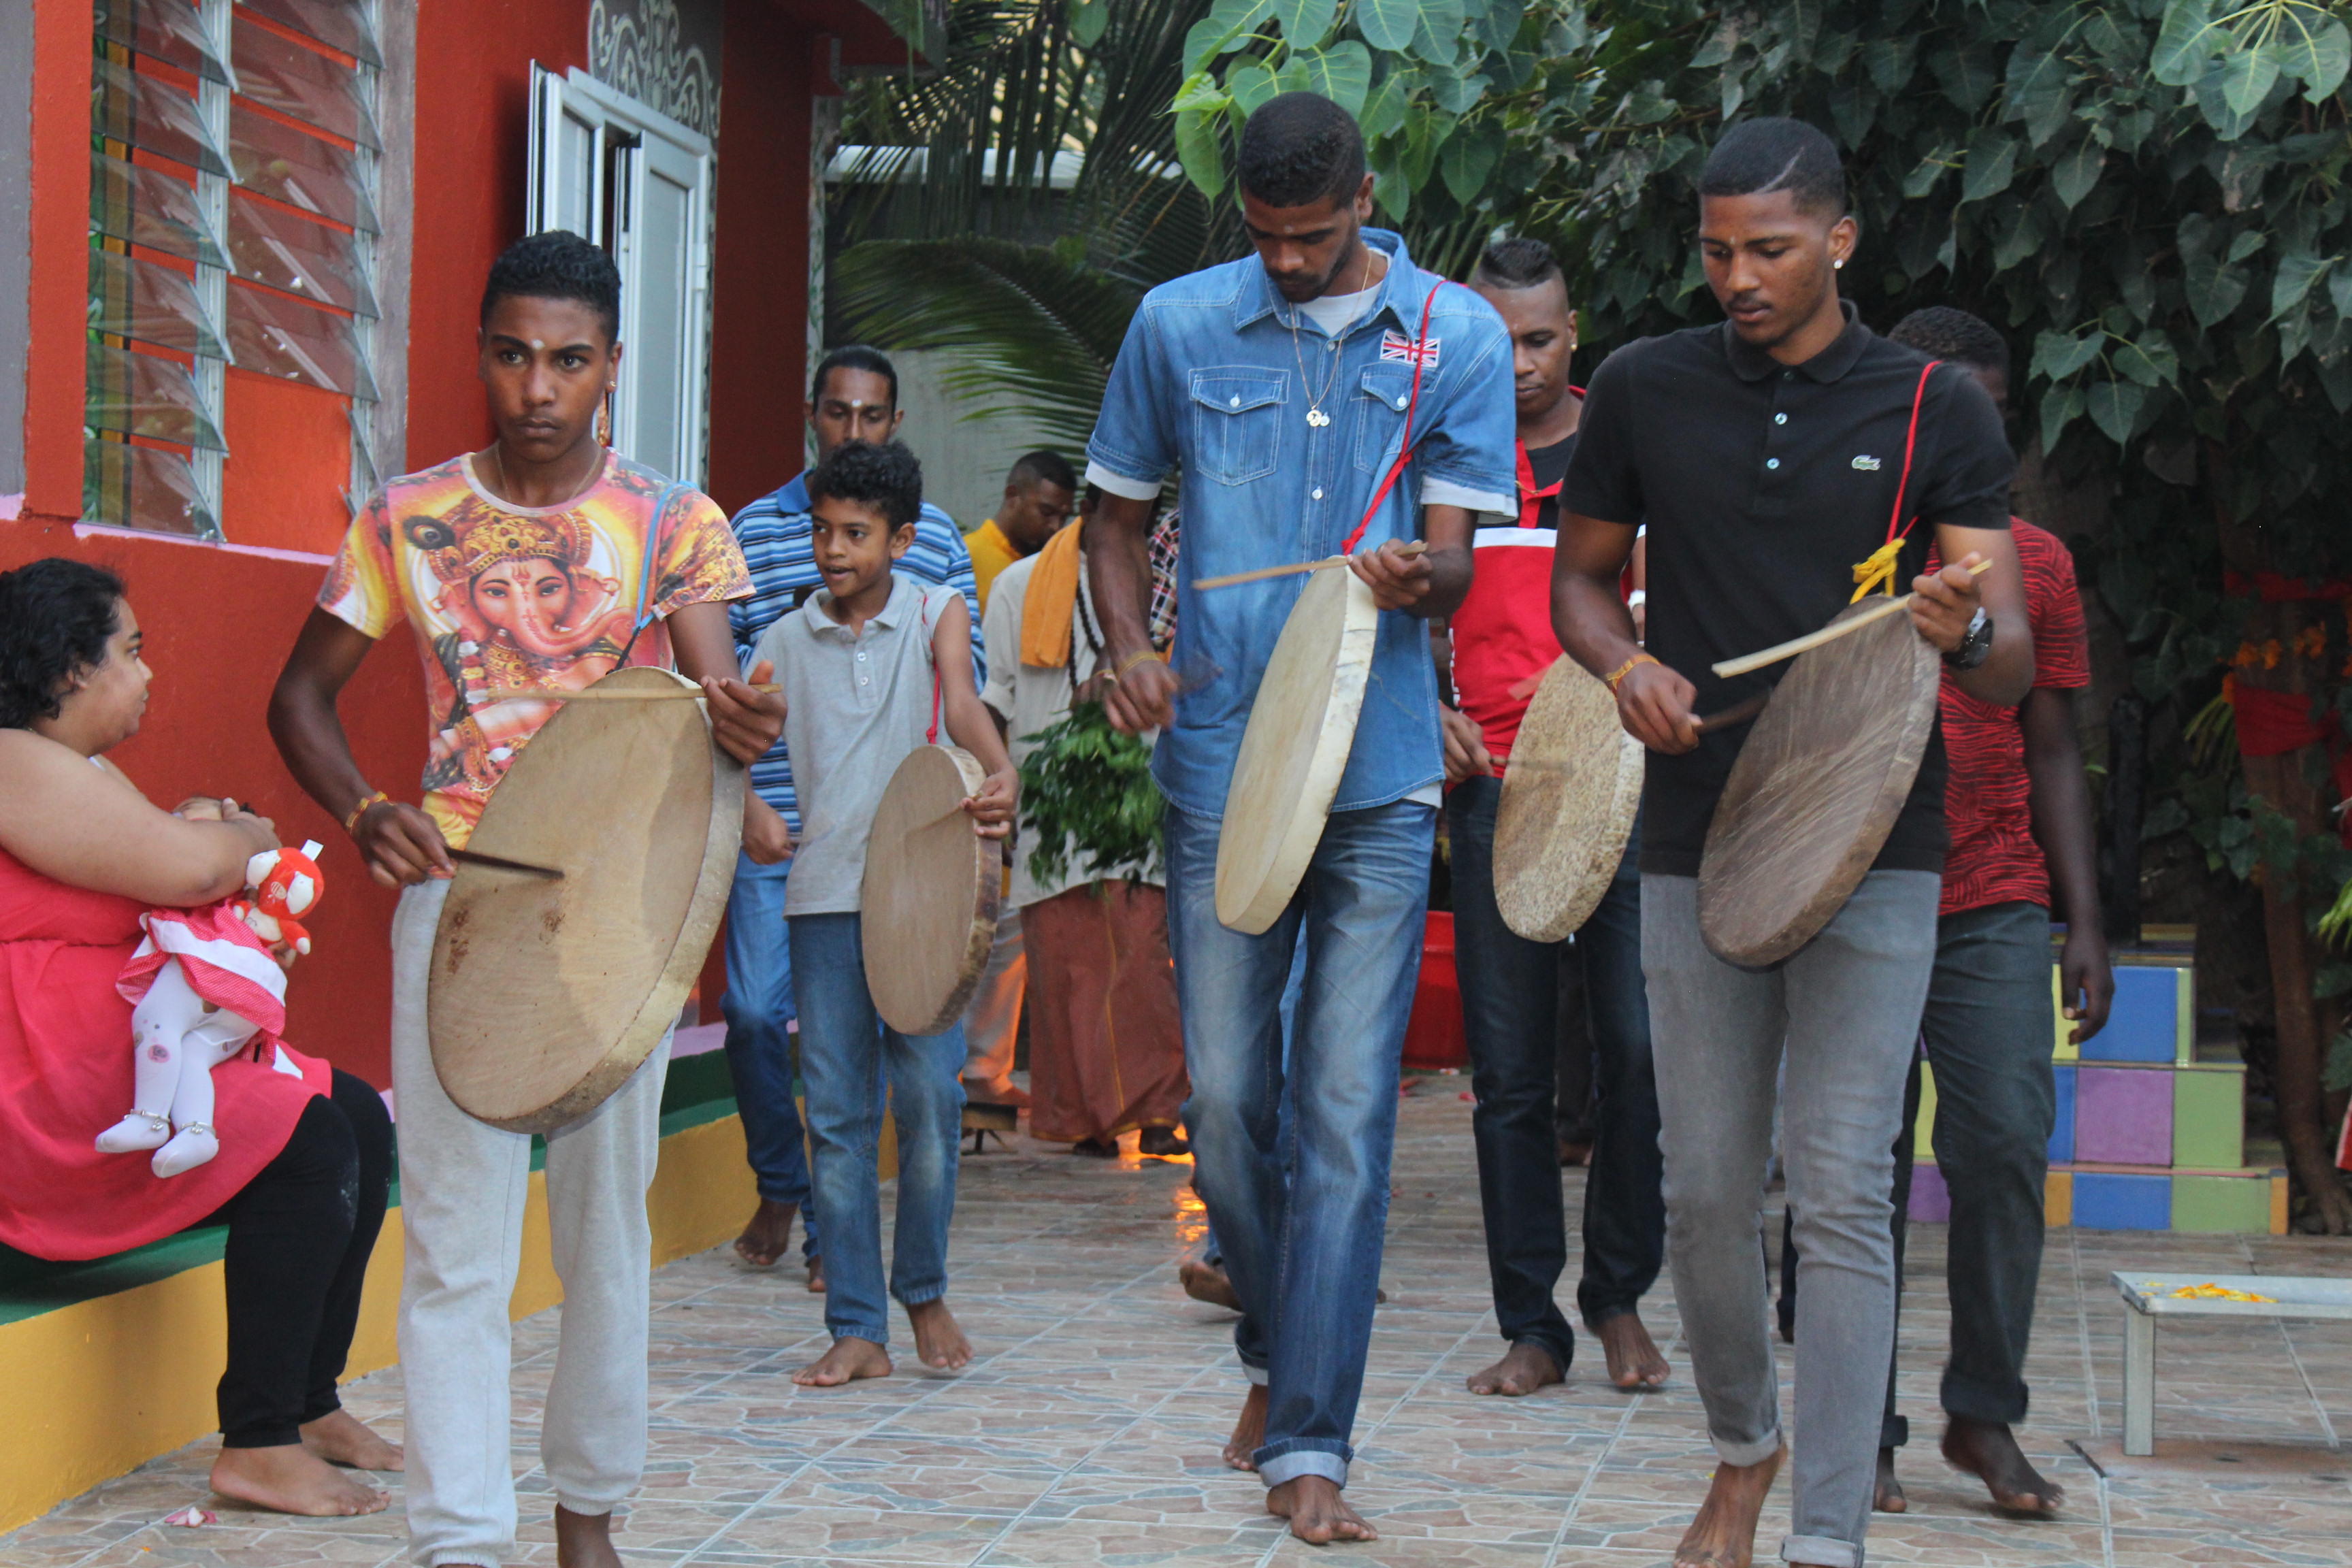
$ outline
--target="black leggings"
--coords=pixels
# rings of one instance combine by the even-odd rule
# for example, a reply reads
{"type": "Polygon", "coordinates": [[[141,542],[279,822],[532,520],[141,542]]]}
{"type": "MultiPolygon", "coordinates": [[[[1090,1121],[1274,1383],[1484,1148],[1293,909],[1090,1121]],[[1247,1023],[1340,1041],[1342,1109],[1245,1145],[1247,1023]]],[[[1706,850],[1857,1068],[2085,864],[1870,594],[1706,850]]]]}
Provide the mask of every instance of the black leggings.
{"type": "Polygon", "coordinates": [[[229,1225],[225,1258],[227,1333],[226,1370],[217,1387],[217,1405],[225,1447],[249,1448],[299,1443],[300,1426],[339,1409],[336,1387],[354,1333],[366,1267],[385,1213],[394,1146],[391,1121],[378,1093],[362,1079],[337,1069],[331,1098],[312,1097],[279,1153],[214,1219],[229,1225]]]}

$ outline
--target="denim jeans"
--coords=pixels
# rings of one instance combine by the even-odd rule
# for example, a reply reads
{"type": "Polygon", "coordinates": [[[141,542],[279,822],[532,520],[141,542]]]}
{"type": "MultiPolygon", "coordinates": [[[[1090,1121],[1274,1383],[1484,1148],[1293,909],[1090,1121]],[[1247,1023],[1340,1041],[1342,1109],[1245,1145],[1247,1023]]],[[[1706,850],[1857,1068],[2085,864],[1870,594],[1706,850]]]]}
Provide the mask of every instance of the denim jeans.
{"type": "Polygon", "coordinates": [[[895,1237],[887,1295],[910,1307],[936,1300],[946,1292],[948,1237],[954,1205],[964,1092],[958,1079],[967,1049],[960,1023],[937,1036],[906,1037],[882,1024],[874,1008],[864,972],[860,915],[849,912],[793,916],[788,921],[806,1100],[814,1199],[825,1238],[826,1324],[831,1334],[887,1344],[888,1321],[881,1252],[877,1158],[887,1077],[888,1106],[897,1126],[898,1162],[895,1237]]]}
{"type": "Polygon", "coordinates": [[[1192,1090],[1184,1119],[1194,1141],[1197,1181],[1244,1312],[1235,1347],[1252,1379],[1268,1384],[1265,1444],[1255,1453],[1259,1477],[1269,1488],[1311,1473],[1345,1484],[1353,1449],[1349,1441],[1363,1377],[1384,1237],[1402,1039],[1418,974],[1435,818],[1430,806],[1403,802],[1331,816],[1291,905],[1264,934],[1248,936],[1220,924],[1213,910],[1219,823],[1171,806],[1167,816],[1169,921],[1192,1090]],[[1279,1004],[1301,938],[1308,950],[1286,1069],[1279,1004]],[[1286,1083],[1291,1092],[1287,1137],[1280,1115],[1286,1083]]]}
{"type": "Polygon", "coordinates": [[[795,1102],[793,1040],[786,1025],[794,1017],[792,965],[782,911],[790,861],[765,867],[740,854],[728,908],[725,940],[726,991],[720,1006],[727,1024],[725,1047],[747,1145],[747,1157],[762,1200],[798,1205],[803,1225],[803,1257],[815,1258],[821,1250],[813,1206],[802,1123],[795,1102]]]}
{"type": "Polygon", "coordinates": [[[1791,1526],[1780,1552],[1789,1563],[1861,1568],[1894,1323],[1891,1152],[1935,953],[1940,877],[1925,871],[1872,870],[1829,923],[1798,953],[1766,971],[1741,970],[1713,956],[1700,940],[1696,879],[1654,874],[1643,877],[1643,962],[1653,1009],[1672,1262],[1693,1373],[1719,1458],[1739,1467],[1765,1460],[1783,1443],[1775,1361],[1768,1336],[1760,1225],[1779,1077],[1785,1059],[1782,1145],[1801,1259],[1791,1526]]]}
{"type": "Polygon", "coordinates": [[[1448,795],[1457,963],[1476,1101],[1473,1121],[1490,1269],[1499,1328],[1507,1342],[1535,1342],[1566,1372],[1573,1354],[1573,1333],[1552,1297],[1567,1256],[1557,1144],[1558,1040],[1565,1025],[1588,1021],[1596,1069],[1595,1142],[1585,1198],[1583,1264],[1578,1307],[1589,1326],[1635,1310],[1663,1265],[1664,1223],[1656,1095],[1641,959],[1638,824],[1609,891],[1574,940],[1538,944],[1511,932],[1496,906],[1492,841],[1502,782],[1490,777],[1464,780],[1448,795]],[[1583,1021],[1562,1017],[1567,1006],[1583,1008],[1583,1021]]]}

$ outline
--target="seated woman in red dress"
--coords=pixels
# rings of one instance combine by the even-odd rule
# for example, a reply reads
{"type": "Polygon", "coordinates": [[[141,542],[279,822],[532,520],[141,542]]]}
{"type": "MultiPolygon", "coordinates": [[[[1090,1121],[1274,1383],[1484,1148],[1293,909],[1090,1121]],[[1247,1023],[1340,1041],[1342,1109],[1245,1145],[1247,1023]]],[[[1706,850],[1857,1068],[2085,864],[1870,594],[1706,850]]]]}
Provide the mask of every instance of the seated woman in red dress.
{"type": "Polygon", "coordinates": [[[222,1496],[292,1513],[348,1516],[383,1509],[385,1494],[333,1468],[399,1469],[400,1452],[340,1407],[335,1389],[355,1327],[364,1271],[385,1210],[393,1138],[383,1101],[363,1080],[281,1047],[263,1061],[242,1056],[213,1069],[219,1156],[168,1180],[157,1178],[145,1153],[100,1153],[93,1142],[132,1104],[131,1009],[116,984],[142,934],[140,915],[154,908],[194,909],[241,890],[248,857],[278,845],[271,823],[230,801],[193,798],[170,814],[152,805],[103,753],[138,731],[151,679],[136,619],[118,577],[89,564],[52,557],[0,575],[0,1242],[37,1258],[71,1261],[116,1254],[203,1223],[226,1222],[227,1367],[217,1391],[224,1445],[210,1480],[222,1496]]]}

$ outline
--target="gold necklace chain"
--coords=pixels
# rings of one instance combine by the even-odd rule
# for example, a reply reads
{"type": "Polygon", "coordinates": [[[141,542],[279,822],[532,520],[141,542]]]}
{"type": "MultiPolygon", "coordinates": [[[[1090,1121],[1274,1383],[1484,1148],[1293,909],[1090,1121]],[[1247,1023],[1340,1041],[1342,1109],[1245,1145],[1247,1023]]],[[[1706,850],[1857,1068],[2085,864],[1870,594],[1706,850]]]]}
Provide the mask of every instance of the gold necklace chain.
{"type": "MultiPolygon", "coordinates": [[[[1340,355],[1335,351],[1363,312],[1360,301],[1356,310],[1329,338],[1333,346],[1331,369],[1321,389],[1311,396],[1307,420],[1310,426],[1320,428],[1332,424],[1331,416],[1324,412],[1321,405],[1334,392],[1340,372],[1340,355]]],[[[1302,390],[1311,387],[1312,379],[1306,371],[1297,320],[1304,307],[1294,306],[1289,329],[1293,342],[1294,358],[1300,371],[1302,390]]],[[[1360,293],[1377,289],[1381,279],[1368,279],[1360,293]]],[[[1381,277],[1384,279],[1386,268],[1383,262],[1381,277]]]]}

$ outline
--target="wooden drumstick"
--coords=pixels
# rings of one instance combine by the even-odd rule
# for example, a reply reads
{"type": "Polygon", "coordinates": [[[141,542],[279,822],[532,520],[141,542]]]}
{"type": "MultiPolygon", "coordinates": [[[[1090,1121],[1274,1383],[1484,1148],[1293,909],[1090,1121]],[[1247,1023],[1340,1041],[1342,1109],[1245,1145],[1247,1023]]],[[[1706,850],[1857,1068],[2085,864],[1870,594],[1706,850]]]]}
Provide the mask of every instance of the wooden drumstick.
{"type": "MultiPolygon", "coordinates": [[[[1850,634],[1909,606],[1919,596],[1916,593],[1897,597],[1888,597],[1864,613],[1832,624],[1812,633],[1754,653],[1710,666],[1714,673],[1722,679],[1737,676],[1795,656],[1850,634]]],[[[1992,563],[1987,560],[1967,568],[1972,576],[1981,575],[1992,563]]]]}
{"type": "MultiPolygon", "coordinates": [[[[1309,561],[1290,563],[1200,580],[1194,585],[1196,589],[1202,590],[1322,570],[1346,564],[1351,557],[1342,554],[1309,561]]],[[[1413,541],[1403,545],[1398,553],[1407,557],[1418,556],[1427,551],[1426,542],[1413,541]]]]}
{"type": "MultiPolygon", "coordinates": [[[[1703,735],[1752,720],[1759,715],[1769,702],[1772,693],[1769,690],[1750,697],[1733,706],[1699,719],[1696,724],[1696,732],[1703,735]]],[[[1549,762],[1520,762],[1514,760],[1506,766],[1565,772],[1570,770],[1571,764],[1549,762]]]]}
{"type": "Polygon", "coordinates": [[[490,868],[515,871],[551,879],[562,879],[565,874],[562,869],[507,858],[466,848],[452,848],[448,852],[453,859],[490,868]]]}
{"type": "MultiPolygon", "coordinates": [[[[571,690],[531,688],[499,688],[487,690],[480,700],[486,705],[516,700],[550,701],[632,701],[701,700],[706,695],[698,686],[690,688],[667,687],[649,689],[603,690],[591,689],[571,690]]],[[[782,690],[779,683],[747,683],[752,691],[772,694],[782,690]]]]}

